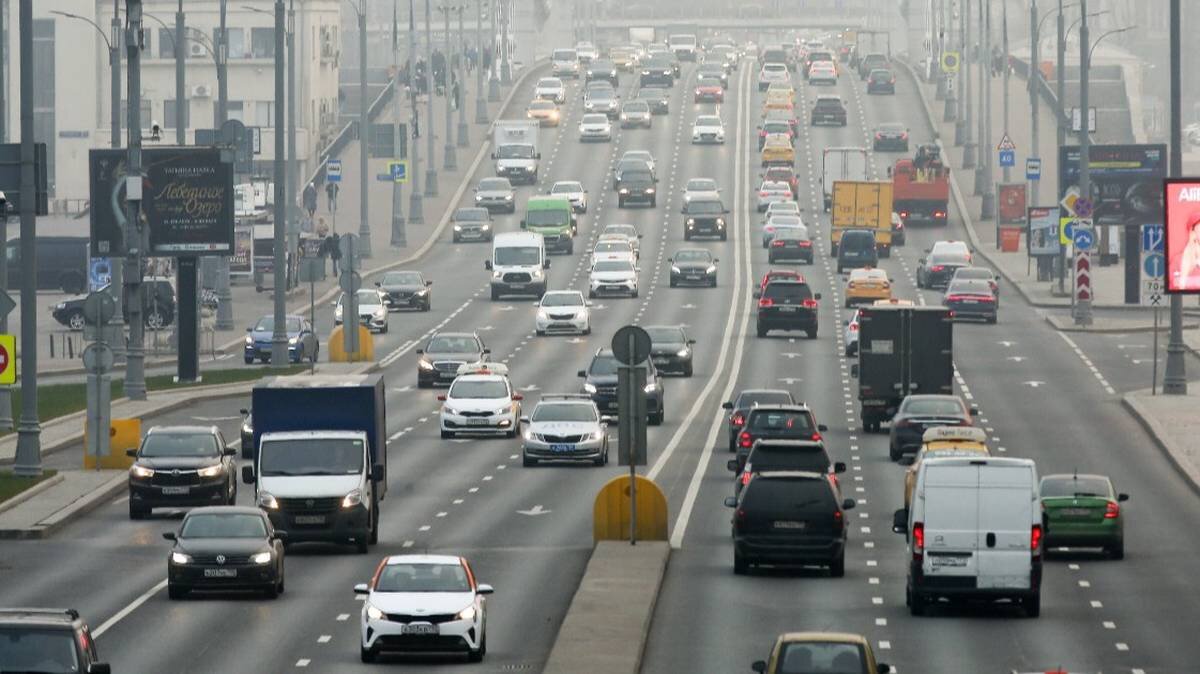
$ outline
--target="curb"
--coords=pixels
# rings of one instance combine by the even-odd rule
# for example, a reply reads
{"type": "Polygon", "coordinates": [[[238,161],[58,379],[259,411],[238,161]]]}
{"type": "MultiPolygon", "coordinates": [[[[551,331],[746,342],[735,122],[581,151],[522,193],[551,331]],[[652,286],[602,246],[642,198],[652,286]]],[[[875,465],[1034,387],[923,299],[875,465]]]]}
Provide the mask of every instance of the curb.
{"type": "Polygon", "coordinates": [[[1194,493],[1200,496],[1200,472],[1190,468],[1181,457],[1177,457],[1164,439],[1165,435],[1159,423],[1151,417],[1134,394],[1123,394],[1122,399],[1122,404],[1139,423],[1166,457],[1171,465],[1186,481],[1194,493]]]}
{"type": "Polygon", "coordinates": [[[0,530],[0,539],[18,540],[41,539],[47,538],[68,524],[95,510],[117,494],[127,488],[128,477],[125,471],[121,471],[100,487],[50,515],[30,529],[10,529],[0,530]]]}
{"type": "MultiPolygon", "coordinates": [[[[1060,332],[1069,333],[1121,334],[1138,333],[1153,333],[1156,329],[1151,325],[1142,325],[1124,328],[1112,327],[1087,327],[1071,325],[1067,326],[1058,325],[1056,321],[1063,317],[1046,315],[1044,319],[1052,328],[1060,332]]],[[[1158,332],[1167,333],[1170,328],[1169,322],[1165,320],[1160,323],[1158,332]]],[[[1200,323],[1184,323],[1183,330],[1191,330],[1200,328],[1200,323]]],[[[1189,346],[1188,351],[1196,353],[1189,346]]]]}
{"type": "Polygon", "coordinates": [[[4,501],[0,502],[0,513],[5,512],[30,499],[50,487],[60,483],[65,479],[61,472],[52,477],[42,481],[36,485],[17,494],[4,501]]]}

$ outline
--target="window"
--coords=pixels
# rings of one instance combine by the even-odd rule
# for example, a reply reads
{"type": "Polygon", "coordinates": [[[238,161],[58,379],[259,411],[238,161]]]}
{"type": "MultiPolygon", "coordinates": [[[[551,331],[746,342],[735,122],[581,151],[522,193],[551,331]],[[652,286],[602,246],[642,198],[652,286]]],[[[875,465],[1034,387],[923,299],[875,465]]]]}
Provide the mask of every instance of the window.
{"type": "Polygon", "coordinates": [[[274,103],[271,101],[258,101],[255,105],[255,122],[257,126],[266,128],[273,127],[274,123],[274,103]]]}
{"type": "Polygon", "coordinates": [[[271,59],[275,57],[275,32],[273,27],[256,28],[251,28],[251,54],[252,58],[258,58],[271,59]]]}
{"type": "MultiPolygon", "coordinates": [[[[246,46],[245,31],[243,28],[231,28],[227,27],[226,31],[228,47],[228,59],[240,59],[249,57],[250,53],[246,46]]],[[[220,28],[213,28],[212,33],[212,42],[215,47],[219,41],[220,28]]]]}
{"type": "MultiPolygon", "coordinates": [[[[226,107],[226,119],[231,120],[235,119],[244,122],[244,101],[228,100],[226,107]]],[[[213,101],[214,121],[214,126],[216,126],[215,120],[220,119],[217,108],[219,101],[213,101]]]]}
{"type": "MultiPolygon", "coordinates": [[[[144,98],[140,100],[140,109],[139,113],[140,119],[140,125],[143,130],[149,129],[152,118],[151,101],[144,98]]],[[[128,101],[123,99],[121,103],[122,129],[129,129],[128,108],[128,101]]]]}
{"type": "MultiPolygon", "coordinates": [[[[173,98],[164,100],[164,116],[162,123],[165,128],[176,128],[176,102],[173,98]]],[[[183,106],[183,128],[187,128],[191,126],[190,119],[190,106],[189,101],[185,99],[183,106]]]]}
{"type": "Polygon", "coordinates": [[[173,37],[173,33],[165,28],[159,28],[157,32],[158,34],[158,49],[157,54],[159,58],[168,59],[173,59],[175,56],[175,43],[173,37]]]}

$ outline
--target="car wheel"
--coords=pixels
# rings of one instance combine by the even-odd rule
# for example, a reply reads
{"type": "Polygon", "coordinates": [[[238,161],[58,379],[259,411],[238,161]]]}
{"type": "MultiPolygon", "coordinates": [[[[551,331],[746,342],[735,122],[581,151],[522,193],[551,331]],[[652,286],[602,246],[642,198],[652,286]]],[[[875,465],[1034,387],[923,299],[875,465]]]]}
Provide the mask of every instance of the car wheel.
{"type": "Polygon", "coordinates": [[[453,439],[455,436],[455,432],[445,430],[441,430],[440,435],[442,439],[453,439]]]}
{"type": "Polygon", "coordinates": [[[374,663],[377,658],[377,653],[375,650],[366,648],[360,645],[360,658],[362,663],[374,663]]]}
{"type": "Polygon", "coordinates": [[[716,277],[714,277],[711,281],[709,285],[710,285],[710,287],[716,288],[718,285],[718,281],[716,277]]]}
{"type": "Polygon", "coordinates": [[[141,520],[146,518],[150,514],[151,510],[134,505],[131,499],[128,507],[129,517],[132,520],[141,520]]]}
{"type": "Polygon", "coordinates": [[[845,573],[845,563],[844,550],[843,553],[833,560],[829,568],[831,577],[838,578],[844,577],[845,573]]]}
{"type": "Polygon", "coordinates": [[[734,555],[734,559],[733,570],[735,575],[746,575],[749,570],[749,564],[742,555],[735,550],[734,555]]]}
{"type": "Polygon", "coordinates": [[[185,598],[188,593],[188,589],[185,587],[169,583],[168,586],[168,597],[172,600],[179,600],[185,598]]]}
{"type": "Polygon", "coordinates": [[[422,388],[432,388],[432,382],[427,382],[418,378],[417,384],[417,388],[421,389],[422,388]]]}
{"type": "Polygon", "coordinates": [[[923,616],[926,612],[926,598],[920,594],[911,590],[906,591],[911,616],[923,616]]]}
{"type": "Polygon", "coordinates": [[[662,425],[665,415],[665,410],[660,410],[658,413],[650,415],[650,417],[648,421],[649,425],[656,426],[662,425]]]}
{"type": "Polygon", "coordinates": [[[1027,617],[1032,618],[1036,618],[1040,616],[1040,592],[1036,592],[1030,596],[1026,597],[1021,600],[1022,607],[1027,617]]]}
{"type": "Polygon", "coordinates": [[[468,656],[468,660],[473,663],[478,663],[482,661],[486,653],[486,632],[482,637],[479,649],[475,650],[469,651],[468,656]]]}
{"type": "Polygon", "coordinates": [[[276,599],[279,594],[279,588],[278,584],[273,582],[266,586],[263,591],[264,595],[267,599],[276,599]]]}
{"type": "Polygon", "coordinates": [[[146,314],[145,321],[146,327],[152,330],[160,330],[166,325],[167,321],[165,316],[160,310],[155,309],[146,314]]]}
{"type": "Polygon", "coordinates": [[[684,368],[682,373],[684,377],[692,377],[694,372],[694,367],[692,363],[688,363],[684,368]]]}
{"type": "Polygon", "coordinates": [[[543,330],[535,330],[535,335],[541,337],[546,335],[546,332],[543,330]]]}
{"type": "Polygon", "coordinates": [[[900,460],[903,456],[903,452],[898,449],[894,444],[889,444],[889,457],[891,461],[896,462],[900,460]]]}
{"type": "Polygon", "coordinates": [[[773,264],[776,262],[776,258],[773,254],[769,254],[768,258],[769,264],[773,264]]]}
{"type": "Polygon", "coordinates": [[[74,311],[67,317],[67,324],[70,329],[74,331],[81,331],[84,329],[86,321],[82,310],[74,311]]]}
{"type": "Polygon", "coordinates": [[[756,326],[757,330],[757,336],[761,338],[766,337],[768,332],[768,329],[760,325],[756,326]]]}
{"type": "Polygon", "coordinates": [[[522,465],[525,467],[533,467],[538,465],[538,460],[523,454],[522,459],[522,465]]]}
{"type": "Polygon", "coordinates": [[[723,231],[720,235],[720,240],[723,241],[727,241],[727,234],[723,231]]]}
{"type": "Polygon", "coordinates": [[[1117,560],[1124,559],[1125,554],[1124,549],[1124,545],[1123,540],[1108,548],[1107,552],[1112,559],[1117,560]]]}
{"type": "Polygon", "coordinates": [[[500,299],[500,293],[498,289],[492,287],[491,292],[491,300],[496,301],[500,299]]]}
{"type": "Polygon", "coordinates": [[[369,551],[369,547],[367,539],[356,539],[354,542],[355,546],[355,550],[357,554],[365,554],[369,551]]]}
{"type": "Polygon", "coordinates": [[[818,335],[818,331],[817,328],[813,328],[813,329],[805,331],[807,339],[817,339],[818,335]]]}

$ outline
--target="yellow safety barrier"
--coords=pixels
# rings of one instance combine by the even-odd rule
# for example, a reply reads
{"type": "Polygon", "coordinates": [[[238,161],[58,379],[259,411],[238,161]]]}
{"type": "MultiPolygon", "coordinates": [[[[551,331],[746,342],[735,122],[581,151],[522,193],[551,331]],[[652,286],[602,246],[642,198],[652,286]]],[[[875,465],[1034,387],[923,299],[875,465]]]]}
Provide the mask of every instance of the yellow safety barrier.
{"type": "Polygon", "coordinates": [[[371,333],[365,326],[359,325],[358,351],[354,353],[347,352],[344,345],[343,325],[335,327],[329,338],[328,345],[331,362],[352,362],[369,361],[374,359],[373,341],[371,333]]]}
{"type": "MultiPolygon", "coordinates": [[[[594,503],[593,541],[610,540],[629,540],[631,513],[630,476],[624,475],[612,479],[599,490],[594,503]]],[[[636,540],[655,540],[664,541],[668,539],[668,510],[665,495],[655,482],[642,476],[636,476],[636,540]]]]}
{"type": "MultiPolygon", "coordinates": [[[[110,421],[109,442],[109,450],[107,454],[100,457],[100,468],[107,469],[127,469],[133,464],[133,458],[126,455],[126,450],[139,448],[141,436],[141,419],[114,419],[110,421]]],[[[84,469],[95,469],[96,456],[84,451],[84,469]]],[[[87,428],[85,423],[85,439],[87,436],[87,428]]]]}

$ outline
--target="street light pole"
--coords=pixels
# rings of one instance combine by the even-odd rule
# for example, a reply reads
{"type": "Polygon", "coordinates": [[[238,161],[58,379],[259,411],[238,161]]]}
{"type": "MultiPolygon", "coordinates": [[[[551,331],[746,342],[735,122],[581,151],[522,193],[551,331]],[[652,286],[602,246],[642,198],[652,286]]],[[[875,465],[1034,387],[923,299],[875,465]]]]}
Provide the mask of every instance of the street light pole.
{"type": "MultiPolygon", "coordinates": [[[[1064,70],[1065,66],[1065,19],[1063,11],[1063,0],[1058,0],[1057,32],[1056,95],[1058,105],[1057,116],[1058,123],[1056,127],[1056,148],[1062,148],[1066,142],[1066,123],[1064,94],[1065,80],[1064,70]]],[[[1058,291],[1060,295],[1065,293],[1066,261],[1066,247],[1060,245],[1058,277],[1058,291]]]]}
{"type": "Polygon", "coordinates": [[[483,17],[483,0],[476,0],[475,34],[476,50],[476,114],[475,123],[484,125],[489,123],[487,106],[485,101],[483,57],[484,47],[482,27],[483,17]]]}
{"type": "Polygon", "coordinates": [[[961,124],[963,132],[963,146],[962,169],[974,169],[976,165],[976,145],[974,141],[974,131],[972,123],[973,106],[971,92],[971,60],[969,56],[970,42],[968,38],[970,19],[971,0],[964,0],[960,28],[960,60],[961,96],[964,101],[964,115],[961,124]]]}
{"type": "Polygon", "coordinates": [[[434,132],[434,92],[432,76],[432,45],[433,41],[431,32],[432,16],[431,0],[425,0],[426,46],[426,66],[424,75],[427,100],[426,136],[429,165],[426,172],[425,197],[436,197],[438,193],[438,177],[434,162],[435,145],[434,132]]]}
{"type": "MultiPolygon", "coordinates": [[[[1088,121],[1089,100],[1090,34],[1088,23],[1087,0],[1081,0],[1080,5],[1081,15],[1079,32],[1080,52],[1080,97],[1079,166],[1080,171],[1079,186],[1081,198],[1090,198],[1090,137],[1088,121]]],[[[1075,312],[1075,325],[1092,325],[1092,311],[1091,292],[1088,297],[1076,297],[1074,302],[1075,312]]],[[[1083,251],[1084,260],[1088,257],[1087,251],[1083,251]]]]}
{"type": "Polygon", "coordinates": [[[176,144],[182,146],[186,144],[186,126],[185,69],[184,65],[185,53],[184,45],[185,21],[183,10],[183,0],[178,0],[173,39],[175,55],[175,110],[176,144]]]}
{"type": "Polygon", "coordinates": [[[141,99],[141,40],[143,21],[142,0],[126,0],[127,27],[125,37],[128,53],[127,99],[128,107],[128,144],[126,203],[126,229],[124,238],[126,251],[125,286],[129,329],[124,390],[127,397],[134,400],[146,400],[146,388],[144,374],[144,324],[142,296],[142,258],[145,236],[140,213],[142,168],[140,103],[141,99]]]}
{"type": "Polygon", "coordinates": [[[984,52],[984,17],[987,6],[984,0],[977,0],[977,28],[975,52],[978,69],[978,77],[976,99],[978,106],[978,115],[976,132],[978,156],[975,166],[974,195],[983,195],[989,151],[985,127],[987,112],[984,96],[984,90],[989,80],[987,56],[984,52]]]}
{"type": "Polygon", "coordinates": [[[501,83],[506,86],[512,85],[512,76],[511,67],[509,59],[509,35],[511,24],[512,0],[498,0],[502,9],[501,19],[502,23],[501,32],[501,66],[500,73],[501,83]]]}
{"type": "MultiPolygon", "coordinates": [[[[1181,82],[1181,0],[1170,0],[1169,18],[1170,84],[1171,125],[1170,130],[1170,176],[1182,177],[1182,117],[1181,82]]],[[[1173,395],[1186,395],[1188,391],[1185,357],[1186,348],[1183,341],[1182,329],[1183,325],[1182,294],[1170,294],[1170,328],[1167,349],[1163,393],[1173,395]]]]}
{"type": "Polygon", "coordinates": [[[457,142],[458,147],[469,147],[469,130],[466,119],[466,91],[465,66],[467,57],[466,48],[464,22],[464,16],[465,4],[457,5],[459,42],[457,74],[456,81],[459,93],[456,100],[458,111],[457,142]]]}
{"type": "Polygon", "coordinates": [[[285,254],[286,184],[285,140],[283,132],[285,121],[283,103],[285,99],[285,11],[283,0],[275,0],[274,13],[275,48],[274,79],[275,92],[274,127],[274,161],[273,255],[274,259],[273,320],[271,368],[284,368],[288,366],[288,339],[286,329],[286,304],[287,262],[285,254]]]}
{"type": "MultiPolygon", "coordinates": [[[[218,97],[215,126],[219,130],[227,120],[228,85],[227,74],[228,42],[226,26],[227,10],[227,0],[219,0],[219,28],[216,49],[217,87],[218,97]]],[[[228,256],[217,256],[217,285],[216,289],[218,302],[216,323],[215,327],[219,330],[233,330],[232,299],[230,284],[230,261],[228,256]]]]}
{"type": "MultiPolygon", "coordinates": [[[[287,94],[285,116],[287,120],[287,165],[286,169],[287,181],[287,207],[289,243],[288,248],[294,260],[299,256],[300,209],[297,204],[297,195],[299,172],[297,160],[296,96],[295,49],[295,21],[294,0],[289,0],[287,15],[286,45],[287,61],[287,94]]],[[[313,228],[310,221],[308,229],[313,228]]]]}
{"type": "MultiPolygon", "coordinates": [[[[996,161],[991,142],[993,138],[992,119],[992,96],[991,73],[987,72],[984,78],[984,92],[985,128],[984,137],[981,143],[981,162],[984,169],[984,182],[981,197],[981,218],[985,220],[993,218],[995,209],[994,176],[993,166],[996,161]]],[[[988,2],[984,18],[986,27],[984,33],[984,58],[990,58],[992,46],[991,6],[988,2]]],[[[999,238],[997,234],[997,243],[999,238]]]]}
{"type": "MultiPolygon", "coordinates": [[[[360,213],[359,243],[356,254],[363,259],[371,258],[372,254],[371,233],[368,214],[368,193],[370,184],[368,174],[368,153],[370,132],[367,96],[367,0],[359,0],[358,13],[359,47],[359,104],[360,108],[359,121],[359,135],[360,213]]],[[[354,269],[352,260],[350,270],[354,269]]]]}
{"type": "MultiPolygon", "coordinates": [[[[1010,57],[1008,33],[1007,7],[1008,2],[1002,4],[1002,48],[1004,60],[1003,65],[1003,85],[1004,89],[1003,98],[1003,137],[1007,137],[1010,129],[1010,93],[1009,89],[1010,81],[1010,57]]],[[[1011,166],[1005,165],[1002,169],[1002,176],[1005,183],[1011,182],[1011,166]]]]}
{"type": "MultiPolygon", "coordinates": [[[[1031,0],[1030,12],[1031,50],[1027,83],[1032,116],[1031,121],[1032,146],[1029,152],[1029,157],[1040,157],[1039,94],[1042,75],[1040,65],[1040,24],[1038,16],[1037,0],[1031,0]]],[[[1040,204],[1040,178],[1034,177],[1030,182],[1030,204],[1040,204]]]]}
{"type": "MultiPolygon", "coordinates": [[[[489,58],[489,64],[488,101],[495,102],[500,102],[500,82],[498,76],[498,55],[495,50],[497,31],[497,15],[500,10],[500,3],[504,0],[490,0],[489,4],[490,22],[490,32],[487,47],[489,58]]],[[[482,64],[483,48],[481,44],[481,64],[482,64]]]]}
{"type": "MultiPolygon", "coordinates": [[[[953,85],[952,76],[941,71],[939,58],[938,75],[943,82],[946,89],[946,96],[943,119],[944,122],[951,122],[956,120],[957,112],[957,95],[953,85]]],[[[949,6],[943,1],[942,36],[940,42],[942,55],[946,55],[950,29],[952,25],[952,1],[949,6]]]]}
{"type": "Polygon", "coordinates": [[[419,112],[417,101],[416,63],[418,54],[415,21],[415,0],[409,0],[409,44],[407,61],[408,69],[411,133],[410,131],[412,162],[410,175],[411,185],[409,200],[409,221],[413,224],[423,224],[423,197],[420,182],[421,176],[420,161],[419,112]]]}
{"type": "Polygon", "coordinates": [[[444,83],[445,117],[444,157],[443,168],[448,171],[457,170],[456,151],[456,146],[452,137],[453,115],[450,86],[450,82],[453,71],[452,63],[453,43],[450,31],[450,15],[454,10],[453,5],[443,5],[438,7],[438,11],[443,14],[445,43],[444,60],[445,62],[443,76],[444,83]]]}
{"type": "MultiPolygon", "coordinates": [[[[400,86],[399,49],[397,31],[396,0],[393,0],[393,33],[392,52],[393,58],[392,99],[393,121],[393,145],[395,149],[394,155],[399,159],[399,150],[402,144],[406,139],[402,137],[401,129],[402,93],[400,86]]],[[[392,201],[390,246],[399,247],[407,245],[404,216],[402,209],[403,198],[402,183],[392,180],[392,201]]]]}

